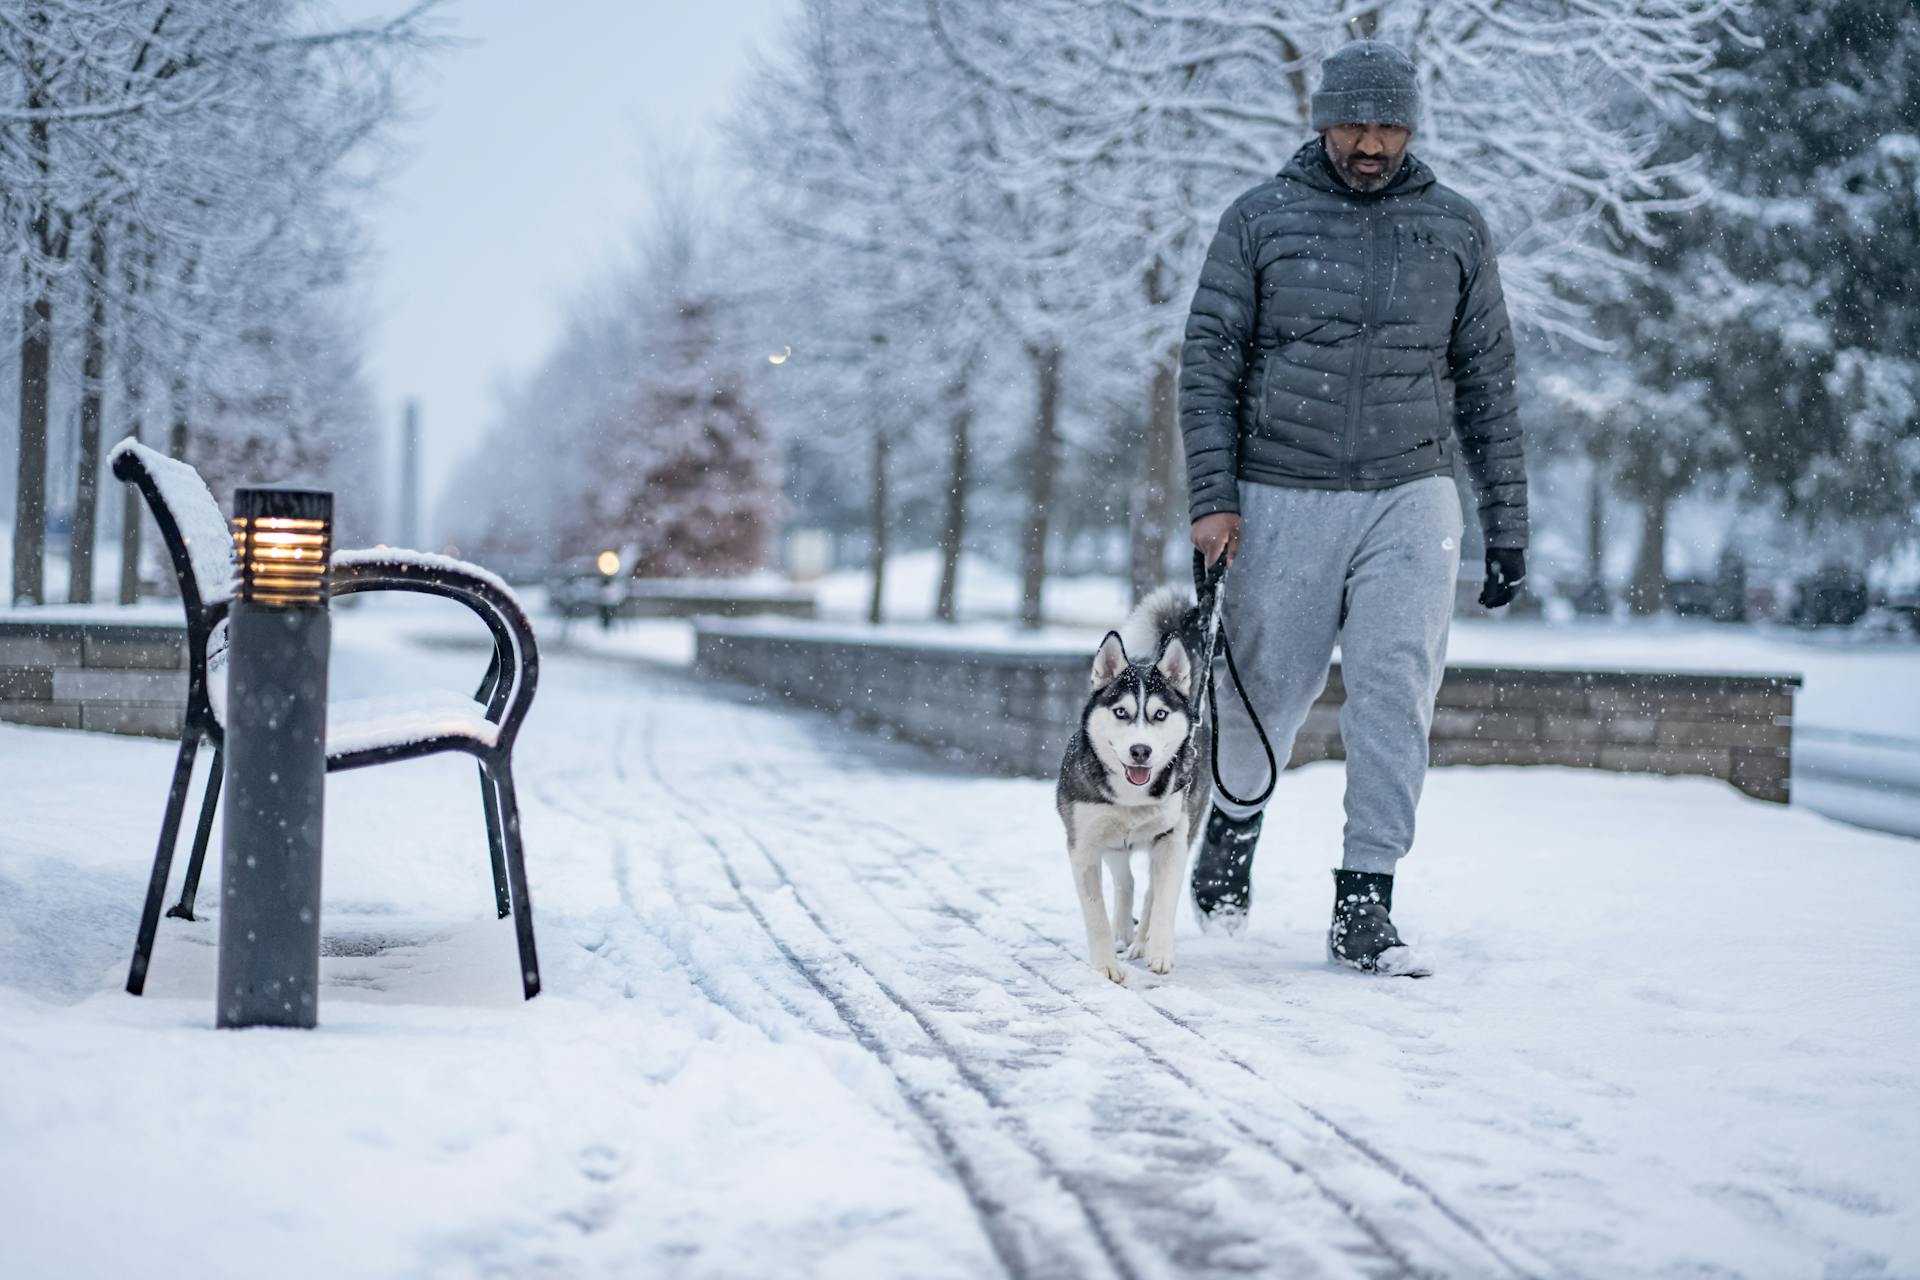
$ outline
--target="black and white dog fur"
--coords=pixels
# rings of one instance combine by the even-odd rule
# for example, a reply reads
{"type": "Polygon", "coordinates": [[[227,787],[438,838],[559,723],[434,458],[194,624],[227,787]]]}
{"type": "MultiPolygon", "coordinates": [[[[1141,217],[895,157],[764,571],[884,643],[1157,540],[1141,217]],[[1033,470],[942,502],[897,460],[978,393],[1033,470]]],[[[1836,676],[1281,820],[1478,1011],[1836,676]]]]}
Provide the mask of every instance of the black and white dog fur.
{"type": "Polygon", "coordinates": [[[1066,830],[1072,874],[1084,915],[1090,964],[1114,982],[1126,980],[1116,952],[1145,961],[1154,973],[1166,974],[1173,965],[1175,912],[1183,896],[1187,859],[1211,796],[1207,733],[1196,663],[1203,648],[1205,621],[1190,597],[1169,586],[1144,599],[1118,631],[1108,633],[1094,658],[1089,697],[1061,765],[1055,803],[1066,830]],[[1149,881],[1137,931],[1135,925],[1130,852],[1137,848],[1148,851],[1149,881]],[[1112,878],[1115,896],[1110,919],[1102,890],[1102,864],[1112,878]]]}

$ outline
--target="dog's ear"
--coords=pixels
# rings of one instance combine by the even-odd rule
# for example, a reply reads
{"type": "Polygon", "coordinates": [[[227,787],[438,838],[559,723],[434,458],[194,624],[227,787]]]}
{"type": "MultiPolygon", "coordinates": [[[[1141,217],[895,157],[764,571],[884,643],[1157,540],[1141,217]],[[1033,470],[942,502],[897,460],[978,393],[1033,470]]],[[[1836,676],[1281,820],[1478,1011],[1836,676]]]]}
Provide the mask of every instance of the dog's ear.
{"type": "Polygon", "coordinates": [[[1169,685],[1180,692],[1182,696],[1191,699],[1192,693],[1190,686],[1194,672],[1192,660],[1184,644],[1177,636],[1170,640],[1156,665],[1157,669],[1169,685]]]}
{"type": "Polygon", "coordinates": [[[1091,687],[1098,690],[1113,682],[1127,667],[1129,663],[1121,637],[1117,632],[1109,631],[1095,656],[1091,672],[1091,687]]]}

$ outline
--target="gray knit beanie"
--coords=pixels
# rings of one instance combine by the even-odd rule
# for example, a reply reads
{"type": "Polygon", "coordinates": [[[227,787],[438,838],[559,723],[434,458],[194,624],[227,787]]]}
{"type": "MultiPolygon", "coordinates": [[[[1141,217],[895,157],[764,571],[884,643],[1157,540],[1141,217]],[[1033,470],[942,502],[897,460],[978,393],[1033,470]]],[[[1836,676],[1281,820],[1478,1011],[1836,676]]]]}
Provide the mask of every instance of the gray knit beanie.
{"type": "Polygon", "coordinates": [[[1320,88],[1311,95],[1311,123],[1316,132],[1338,124],[1375,123],[1415,128],[1419,94],[1414,66],[1404,53],[1382,40],[1364,39],[1346,44],[1323,61],[1320,88]]]}

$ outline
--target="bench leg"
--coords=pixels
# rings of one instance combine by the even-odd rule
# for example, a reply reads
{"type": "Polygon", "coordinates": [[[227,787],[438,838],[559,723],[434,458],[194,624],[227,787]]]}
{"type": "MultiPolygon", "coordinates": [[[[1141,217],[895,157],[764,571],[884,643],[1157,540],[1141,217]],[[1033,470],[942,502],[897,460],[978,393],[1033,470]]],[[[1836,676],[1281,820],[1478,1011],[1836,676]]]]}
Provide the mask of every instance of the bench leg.
{"type": "Polygon", "coordinates": [[[540,992],[540,983],[530,901],[524,863],[518,806],[510,766],[503,762],[496,771],[506,856],[513,901],[513,909],[525,999],[531,999],[540,992]]]}
{"type": "Polygon", "coordinates": [[[216,748],[212,758],[210,775],[205,788],[201,810],[180,899],[166,914],[170,918],[194,921],[193,909],[223,782],[223,756],[221,748],[216,748]]]}
{"type": "Polygon", "coordinates": [[[128,992],[136,996],[142,993],[159,920],[173,854],[191,780],[193,764],[199,743],[199,734],[190,729],[181,741],[126,986],[128,992]]]}
{"type": "Polygon", "coordinates": [[[504,918],[511,913],[511,905],[497,787],[484,761],[479,766],[479,772],[493,881],[495,890],[497,917],[504,918]]]}

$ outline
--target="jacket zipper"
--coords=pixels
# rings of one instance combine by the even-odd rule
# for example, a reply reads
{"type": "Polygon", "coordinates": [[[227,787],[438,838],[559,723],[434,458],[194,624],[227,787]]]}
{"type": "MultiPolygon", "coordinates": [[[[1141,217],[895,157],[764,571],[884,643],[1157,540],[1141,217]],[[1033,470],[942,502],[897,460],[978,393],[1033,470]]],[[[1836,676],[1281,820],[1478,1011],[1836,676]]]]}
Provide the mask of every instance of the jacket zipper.
{"type": "Polygon", "coordinates": [[[1377,234],[1381,225],[1378,205],[1368,209],[1363,262],[1362,328],[1361,341],[1350,370],[1346,417],[1343,426],[1338,468],[1340,486],[1347,489],[1352,483],[1354,438],[1357,431],[1363,390],[1363,382],[1377,322],[1376,310],[1377,234]]]}

